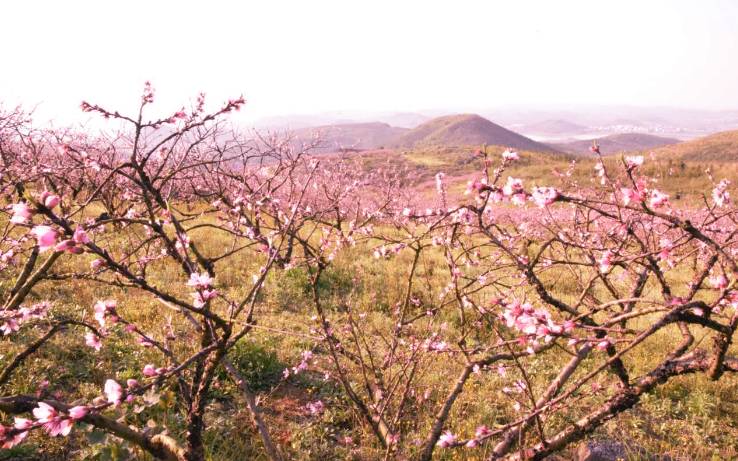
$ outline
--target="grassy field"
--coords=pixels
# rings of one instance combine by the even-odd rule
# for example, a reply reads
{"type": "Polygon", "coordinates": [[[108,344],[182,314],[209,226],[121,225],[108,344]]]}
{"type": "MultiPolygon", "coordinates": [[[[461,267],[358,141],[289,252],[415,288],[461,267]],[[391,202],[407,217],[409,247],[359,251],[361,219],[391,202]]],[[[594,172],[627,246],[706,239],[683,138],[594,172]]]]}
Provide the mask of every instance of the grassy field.
{"type": "MultiPolygon", "coordinates": [[[[655,187],[669,194],[671,202],[684,206],[703,206],[702,197],[715,187],[709,176],[714,178],[715,183],[725,178],[736,184],[738,180],[738,163],[729,161],[719,155],[700,156],[693,153],[693,148],[687,149],[681,145],[675,145],[654,152],[630,153],[624,155],[643,155],[645,159],[642,173],[657,180],[655,187]],[[690,154],[682,159],[682,150],[690,154]]],[[[455,148],[441,147],[407,151],[372,151],[359,154],[359,159],[367,169],[386,168],[406,168],[415,175],[418,187],[425,197],[432,198],[435,193],[434,175],[440,171],[446,174],[450,193],[458,197],[462,195],[470,178],[479,178],[483,164],[481,158],[474,152],[479,148],[471,146],[467,148],[455,148]]],[[[520,152],[520,160],[509,166],[504,175],[523,179],[528,184],[544,186],[559,184],[563,176],[585,188],[591,188],[597,185],[598,179],[594,168],[597,162],[594,154],[585,157],[529,152],[520,152]]],[[[623,155],[605,156],[605,167],[617,168],[623,155]]],[[[492,146],[486,149],[495,164],[504,148],[492,146]]],[[[710,143],[702,142],[710,146],[706,151],[712,152],[717,148],[710,143]]]]}
{"type": "MultiPolygon", "coordinates": [[[[293,459],[378,459],[383,451],[371,439],[335,386],[323,379],[317,369],[286,381],[280,376],[283,368],[299,361],[299,352],[315,347],[311,335],[309,287],[306,274],[298,268],[271,279],[258,315],[261,326],[231,353],[231,359],[250,380],[250,385],[258,394],[280,447],[293,459]],[[304,406],[317,398],[325,402],[328,409],[320,418],[309,415],[304,406]],[[349,436],[359,448],[335,443],[349,436]]],[[[657,453],[667,453],[680,459],[732,459],[738,456],[735,444],[738,437],[738,379],[730,377],[714,384],[701,375],[675,379],[644,400],[644,404],[603,426],[594,436],[618,440],[657,453]]],[[[108,340],[100,353],[93,352],[76,335],[67,335],[35,357],[31,373],[16,376],[12,386],[20,392],[32,392],[42,378],[50,379],[52,388],[62,389],[79,381],[100,382],[107,377],[98,370],[116,370],[118,378],[135,377],[139,369],[154,359],[121,338],[108,340]]],[[[385,312],[402,294],[401,280],[411,261],[404,254],[390,262],[377,262],[360,248],[342,256],[328,275],[322,288],[329,292],[334,316],[342,316],[338,307],[348,299],[355,311],[367,312],[367,329],[387,330],[385,312]]],[[[209,459],[261,459],[259,443],[236,389],[224,376],[214,393],[209,415],[213,422],[207,438],[209,459]]],[[[136,293],[118,293],[89,284],[76,283],[62,289],[38,293],[39,298],[54,299],[61,312],[79,317],[96,299],[112,297],[121,301],[123,314],[149,331],[162,335],[160,305],[136,293]]],[[[492,375],[469,382],[470,392],[463,394],[452,415],[458,431],[473,432],[477,424],[510,421],[510,404],[499,390],[504,384],[492,375]]],[[[90,459],[125,459],[117,443],[101,443],[82,449],[99,434],[76,430],[70,440],[33,436],[29,443],[0,455],[0,459],[35,459],[42,452],[47,459],[85,458],[90,459]]],[[[428,401],[418,406],[418,421],[428,420],[436,408],[431,402],[439,398],[461,369],[448,360],[441,366],[431,367],[421,381],[432,392],[428,401]]],[[[175,434],[182,430],[182,415],[176,411],[171,395],[164,391],[159,402],[135,416],[136,422],[144,424],[153,416],[165,420],[167,430],[175,434]]],[[[651,351],[662,351],[679,339],[675,329],[672,336],[663,334],[627,359],[638,369],[647,367],[651,351]]],[[[550,356],[531,366],[534,381],[543,385],[550,376],[550,356]]],[[[438,453],[438,459],[484,459],[484,451],[438,453]]],[[[429,273],[443,261],[430,255],[421,261],[420,272],[429,273]]],[[[178,283],[170,268],[163,267],[157,275],[162,283],[178,283]]],[[[85,396],[83,386],[80,398],[94,398],[100,390],[91,384],[85,396]]],[[[12,341],[3,340],[4,358],[15,349],[12,341]]],[[[219,281],[232,290],[238,290],[225,276],[219,281]]],[[[428,427],[418,426],[417,436],[422,438],[428,427]]],[[[588,408],[571,408],[572,417],[588,408]]],[[[175,325],[175,330],[186,333],[187,325],[175,325]]],[[[556,281],[562,294],[566,295],[567,287],[556,281]]],[[[249,267],[247,260],[242,268],[234,268],[234,274],[249,267]]]]}
{"type": "MultiPolygon", "coordinates": [[[[314,338],[309,279],[304,269],[296,268],[269,278],[257,311],[259,326],[239,344],[230,356],[258,395],[275,438],[289,459],[313,460],[338,459],[374,460],[383,457],[383,451],[363,426],[336,385],[321,374],[331,370],[322,348],[314,338]],[[315,350],[317,363],[306,373],[284,380],[282,370],[298,362],[303,350],[315,350]],[[325,413],[311,416],[305,405],[319,399],[327,404],[325,413]]],[[[700,375],[674,379],[643,400],[643,404],[604,425],[592,437],[618,440],[653,453],[667,453],[677,459],[735,459],[738,455],[738,379],[729,376],[715,383],[700,375]]],[[[105,347],[98,353],[85,346],[81,335],[65,334],[35,355],[29,372],[17,375],[10,386],[19,393],[33,393],[41,380],[48,379],[52,390],[64,389],[74,383],[83,382],[78,399],[92,399],[100,393],[98,384],[108,376],[101,370],[114,370],[118,379],[134,378],[142,367],[156,358],[127,341],[119,330],[105,341],[105,347]]],[[[337,320],[351,313],[365,313],[365,331],[388,332],[388,310],[405,295],[403,280],[413,259],[407,251],[388,261],[373,259],[366,243],[341,254],[326,274],[320,286],[332,318],[337,320]]],[[[235,386],[222,374],[213,392],[207,416],[212,422],[206,437],[209,460],[262,459],[258,438],[235,386]]],[[[57,314],[80,318],[90,316],[90,306],[98,299],[117,298],[122,314],[159,337],[167,333],[162,323],[161,304],[134,290],[117,290],[86,282],[44,285],[33,297],[53,300],[57,314]]],[[[127,447],[96,432],[76,429],[71,438],[51,439],[43,435],[31,435],[30,442],[0,454],[0,459],[128,459],[127,447]]],[[[471,433],[478,424],[499,425],[515,417],[508,400],[500,390],[505,383],[493,373],[472,378],[453,411],[454,431],[471,433]]],[[[417,426],[408,432],[420,442],[437,405],[462,366],[452,360],[427,362],[419,381],[428,392],[428,399],[416,404],[417,426]]],[[[147,407],[129,416],[131,423],[155,425],[152,418],[166,422],[158,427],[180,437],[184,421],[171,392],[164,391],[147,407]]],[[[417,288],[417,295],[432,300],[447,282],[441,269],[444,263],[442,255],[427,251],[418,262],[423,286],[417,288]]],[[[645,370],[657,353],[668,350],[679,338],[677,329],[666,330],[625,359],[637,369],[645,370]]],[[[219,272],[218,284],[222,289],[235,292],[245,289],[238,283],[259,264],[246,258],[219,272]]],[[[530,369],[534,385],[544,385],[551,376],[552,354],[532,360],[530,369]]],[[[153,277],[157,284],[186,288],[176,268],[161,264],[153,277]]],[[[470,451],[437,451],[437,459],[485,459],[485,449],[470,451]]],[[[545,280],[565,300],[575,295],[564,276],[545,280]]],[[[17,350],[21,337],[3,339],[2,361],[17,350]]],[[[568,410],[572,418],[587,411],[593,402],[584,400],[568,410]]],[[[65,258],[61,272],[87,264],[82,258],[65,258]]],[[[189,327],[172,314],[173,329],[179,335],[186,335],[189,327]]],[[[446,323],[450,332],[457,327],[453,317],[441,316],[428,321],[446,323]]],[[[224,243],[210,235],[205,251],[214,251],[224,243]]],[[[532,165],[522,165],[517,174],[536,171],[532,165]]],[[[189,353],[187,340],[181,342],[179,353],[189,353]]],[[[7,290],[9,280],[3,277],[0,290],[7,290]]],[[[554,427],[567,421],[549,421],[554,427]]]]}

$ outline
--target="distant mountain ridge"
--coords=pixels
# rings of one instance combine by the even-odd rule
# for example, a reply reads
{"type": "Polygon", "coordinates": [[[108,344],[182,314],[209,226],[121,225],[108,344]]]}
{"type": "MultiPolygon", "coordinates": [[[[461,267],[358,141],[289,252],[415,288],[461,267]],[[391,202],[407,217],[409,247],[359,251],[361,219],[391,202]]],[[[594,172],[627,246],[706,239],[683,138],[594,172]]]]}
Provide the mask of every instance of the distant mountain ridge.
{"type": "Polygon", "coordinates": [[[545,120],[540,122],[524,125],[519,128],[519,131],[523,133],[542,135],[556,135],[582,133],[587,131],[588,127],[565,120],[561,119],[554,119],[552,120],[545,120]]]}
{"type": "Polygon", "coordinates": [[[590,148],[595,140],[600,147],[600,152],[604,155],[611,155],[623,152],[637,151],[647,149],[651,149],[681,143],[679,139],[663,137],[641,133],[623,133],[621,134],[615,134],[599,138],[584,140],[561,143],[549,143],[550,146],[563,152],[578,155],[586,155],[590,153],[590,148]]]}
{"type": "Polygon", "coordinates": [[[337,124],[295,129],[291,131],[293,146],[298,147],[319,141],[316,152],[358,151],[386,148],[402,148],[407,149],[432,146],[447,147],[494,145],[529,151],[548,152],[559,152],[556,148],[540,143],[507,129],[475,114],[463,114],[438,117],[430,120],[412,129],[396,127],[380,122],[337,124]]]}
{"type": "Polygon", "coordinates": [[[509,147],[517,149],[542,152],[559,152],[554,148],[538,142],[500,126],[476,114],[462,114],[438,117],[424,123],[401,135],[395,140],[394,145],[403,148],[411,148],[425,146],[462,146],[487,144],[509,147]]]}
{"type": "Polygon", "coordinates": [[[353,150],[366,150],[382,148],[391,144],[400,136],[409,130],[405,128],[393,127],[386,123],[375,122],[357,123],[330,125],[298,129],[293,131],[293,143],[300,144],[309,144],[316,139],[320,142],[315,151],[320,152],[335,152],[346,149],[353,150]]]}
{"type": "MultiPolygon", "coordinates": [[[[477,114],[495,123],[522,135],[544,143],[567,142],[567,138],[574,136],[600,137],[620,133],[640,133],[686,140],[724,131],[738,129],[738,110],[711,110],[605,105],[560,105],[556,107],[520,106],[513,105],[494,108],[479,106],[468,112],[477,114]]],[[[375,122],[382,122],[394,127],[413,128],[440,115],[467,112],[447,107],[429,109],[368,111],[352,110],[338,110],[308,114],[287,114],[262,118],[249,122],[243,121],[238,124],[245,130],[253,129],[275,131],[287,131],[318,126],[375,122]]]]}
{"type": "Polygon", "coordinates": [[[383,112],[367,114],[348,112],[331,112],[322,114],[302,115],[293,115],[273,116],[260,119],[254,122],[253,128],[271,130],[294,130],[306,128],[369,123],[377,122],[389,124],[390,126],[404,128],[413,128],[433,118],[422,114],[411,112],[383,112]]]}

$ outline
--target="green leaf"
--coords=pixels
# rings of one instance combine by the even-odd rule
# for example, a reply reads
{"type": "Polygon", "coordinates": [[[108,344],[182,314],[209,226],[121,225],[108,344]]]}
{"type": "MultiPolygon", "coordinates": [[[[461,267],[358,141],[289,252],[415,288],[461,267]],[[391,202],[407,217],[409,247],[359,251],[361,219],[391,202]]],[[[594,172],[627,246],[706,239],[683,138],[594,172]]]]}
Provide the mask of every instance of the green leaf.
{"type": "Polygon", "coordinates": [[[86,438],[90,443],[95,444],[105,443],[107,436],[105,432],[98,430],[92,430],[86,434],[86,438]]]}

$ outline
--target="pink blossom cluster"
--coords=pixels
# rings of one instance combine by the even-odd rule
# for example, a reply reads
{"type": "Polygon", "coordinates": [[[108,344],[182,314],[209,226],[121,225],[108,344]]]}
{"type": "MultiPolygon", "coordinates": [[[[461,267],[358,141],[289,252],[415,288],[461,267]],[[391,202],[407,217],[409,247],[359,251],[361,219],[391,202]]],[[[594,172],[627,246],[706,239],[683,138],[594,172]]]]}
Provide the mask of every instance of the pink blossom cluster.
{"type": "Polygon", "coordinates": [[[501,155],[504,161],[515,161],[520,159],[519,154],[515,151],[508,149],[506,149],[501,155]]]}
{"type": "Polygon", "coordinates": [[[730,195],[727,189],[731,183],[727,179],[723,179],[715,187],[712,192],[712,197],[714,202],[716,206],[720,207],[724,207],[730,204],[730,195]]]}
{"type": "Polygon", "coordinates": [[[534,344],[541,340],[547,343],[556,337],[571,333],[576,325],[574,321],[569,320],[559,323],[555,322],[547,309],[543,308],[535,308],[528,302],[522,303],[516,300],[511,301],[499,301],[499,304],[503,307],[502,318],[508,328],[513,328],[526,335],[525,337],[530,344],[534,344]]]}
{"type": "Polygon", "coordinates": [[[2,331],[4,335],[8,335],[19,330],[22,325],[23,324],[32,320],[42,319],[46,317],[51,306],[49,302],[44,301],[35,304],[29,307],[21,307],[16,312],[6,311],[0,315],[0,331],[2,331]]]}
{"type": "Polygon", "coordinates": [[[77,406],[69,409],[66,416],[61,414],[53,407],[43,402],[39,402],[37,408],[33,410],[33,414],[36,419],[37,423],[42,424],[44,428],[50,436],[55,436],[60,435],[65,436],[70,433],[75,421],[83,418],[88,412],[87,407],[83,406],[77,406]]]}
{"type": "Polygon", "coordinates": [[[559,195],[557,190],[552,187],[534,187],[532,194],[532,199],[540,208],[544,208],[550,205],[555,202],[559,195]]]}
{"type": "Polygon", "coordinates": [[[392,246],[382,245],[378,247],[373,251],[373,255],[375,259],[384,259],[389,258],[398,254],[407,246],[401,243],[400,244],[390,245],[392,246]]]}
{"type": "Polygon", "coordinates": [[[119,319],[116,311],[117,305],[117,301],[113,300],[98,300],[93,307],[95,320],[98,322],[101,328],[106,328],[106,321],[108,321],[112,324],[115,324],[119,319]]]}
{"type": "Polygon", "coordinates": [[[296,375],[308,369],[310,361],[313,359],[314,355],[312,351],[306,350],[301,353],[301,360],[299,364],[293,367],[289,368],[285,368],[283,371],[283,378],[287,378],[291,375],[296,375]]]}
{"type": "Polygon", "coordinates": [[[19,202],[11,205],[12,215],[10,221],[15,224],[28,224],[33,214],[33,212],[26,202],[19,202]]]}
{"type": "Polygon", "coordinates": [[[193,300],[193,305],[197,308],[201,308],[206,305],[207,302],[217,297],[219,292],[213,288],[214,280],[208,273],[194,273],[190,274],[190,278],[187,283],[187,286],[193,287],[197,290],[192,294],[193,300]]]}
{"type": "Polygon", "coordinates": [[[523,183],[521,179],[508,176],[507,180],[505,184],[502,189],[504,196],[510,198],[513,204],[518,205],[523,205],[527,198],[524,190],[523,183]]]}

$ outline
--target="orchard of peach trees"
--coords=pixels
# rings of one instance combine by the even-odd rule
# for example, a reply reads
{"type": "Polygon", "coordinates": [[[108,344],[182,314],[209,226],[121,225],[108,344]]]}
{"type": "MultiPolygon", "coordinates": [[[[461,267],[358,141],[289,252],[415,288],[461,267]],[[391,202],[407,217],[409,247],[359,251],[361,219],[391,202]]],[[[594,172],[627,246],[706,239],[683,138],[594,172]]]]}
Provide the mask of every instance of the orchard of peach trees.
{"type": "Polygon", "coordinates": [[[227,127],[227,116],[245,103],[240,97],[209,110],[204,96],[162,118],[150,118],[156,95],[147,83],[137,113],[125,114],[84,101],[80,109],[101,117],[106,128],[99,132],[36,128],[21,108],[0,112],[0,331],[0,445],[9,454],[55,450],[79,457],[100,445],[120,459],[204,460],[226,458],[214,452],[213,439],[237,418],[235,409],[218,409],[224,398],[249,418],[238,420],[240,434],[252,441],[250,457],[273,460],[301,458],[301,450],[283,441],[273,389],[314,381],[330,391],[310,397],[301,408],[305,422],[340,410],[343,420],[331,435],[323,456],[362,459],[541,459],[565,449],[658,395],[660,388],[687,375],[700,376],[697,386],[731,378],[738,369],[732,344],[738,322],[737,217],[726,182],[717,178],[700,203],[676,206],[654,180],[642,174],[643,156],[626,156],[613,163],[598,162],[591,185],[577,184],[564,172],[554,184],[529,184],[506,173],[519,154],[477,151],[480,168],[462,198],[450,196],[443,172],[438,172],[433,200],[415,193],[413,179],[405,170],[365,168],[349,156],[316,155],[277,136],[248,137],[227,127]],[[237,360],[244,343],[268,349],[271,337],[285,338],[291,363],[284,363],[270,381],[237,360]],[[299,289],[276,294],[288,281],[299,279],[299,289]]]}

